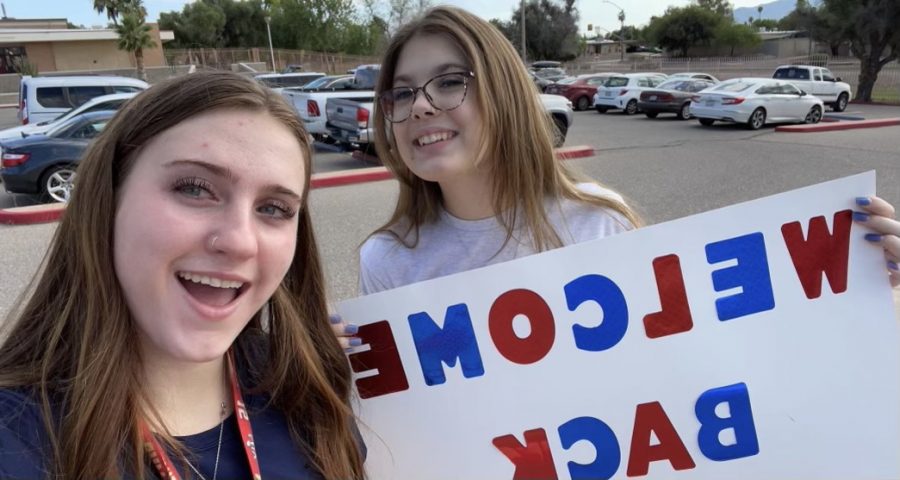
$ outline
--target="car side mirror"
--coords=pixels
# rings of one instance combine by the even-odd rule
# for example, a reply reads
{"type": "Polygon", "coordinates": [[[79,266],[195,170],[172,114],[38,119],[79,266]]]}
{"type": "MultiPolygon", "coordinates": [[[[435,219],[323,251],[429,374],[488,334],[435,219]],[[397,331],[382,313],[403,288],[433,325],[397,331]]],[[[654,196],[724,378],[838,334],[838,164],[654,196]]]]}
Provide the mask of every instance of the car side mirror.
{"type": "Polygon", "coordinates": [[[832,81],[835,82],[840,82],[842,81],[841,77],[837,77],[832,81]]]}
{"type": "Polygon", "coordinates": [[[807,92],[803,91],[804,90],[801,90],[798,95],[802,97],[803,96],[807,95],[807,92]]]}

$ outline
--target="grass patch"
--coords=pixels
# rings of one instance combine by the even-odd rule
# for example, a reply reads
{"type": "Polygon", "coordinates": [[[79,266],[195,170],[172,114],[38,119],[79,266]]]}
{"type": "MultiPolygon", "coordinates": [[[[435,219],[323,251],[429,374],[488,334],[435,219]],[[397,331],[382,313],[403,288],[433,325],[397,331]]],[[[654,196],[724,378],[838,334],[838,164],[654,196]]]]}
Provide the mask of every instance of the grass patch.
{"type": "Polygon", "coordinates": [[[893,87],[874,87],[872,94],[872,101],[874,102],[896,104],[900,104],[900,86],[893,87]]]}

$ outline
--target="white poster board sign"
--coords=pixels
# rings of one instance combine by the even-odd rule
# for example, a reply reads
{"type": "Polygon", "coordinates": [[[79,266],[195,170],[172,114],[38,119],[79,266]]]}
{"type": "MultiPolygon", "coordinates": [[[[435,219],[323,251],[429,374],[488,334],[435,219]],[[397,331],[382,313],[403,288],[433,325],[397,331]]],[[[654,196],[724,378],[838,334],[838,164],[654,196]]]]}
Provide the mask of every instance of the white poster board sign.
{"type": "Polygon", "coordinates": [[[371,343],[350,356],[359,393],[358,414],[368,450],[367,467],[372,479],[628,478],[681,479],[900,479],[900,384],[897,328],[882,250],[864,239],[865,229],[850,220],[855,197],[875,194],[874,171],[598,240],[348,301],[338,308],[347,321],[361,324],[361,335],[371,343]]]}

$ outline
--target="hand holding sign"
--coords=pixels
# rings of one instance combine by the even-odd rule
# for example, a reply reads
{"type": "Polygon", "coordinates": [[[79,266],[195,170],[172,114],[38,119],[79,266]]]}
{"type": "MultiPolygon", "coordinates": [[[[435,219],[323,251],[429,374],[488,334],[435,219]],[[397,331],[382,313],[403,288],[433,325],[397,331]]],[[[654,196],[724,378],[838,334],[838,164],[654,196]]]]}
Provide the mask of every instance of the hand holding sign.
{"type": "Polygon", "coordinates": [[[892,287],[900,286],[900,269],[898,265],[900,261],[900,223],[895,218],[895,210],[893,206],[879,197],[858,197],[856,201],[857,205],[862,208],[865,212],[857,212],[854,216],[855,220],[876,233],[866,234],[865,238],[871,242],[882,244],[892,287]]]}

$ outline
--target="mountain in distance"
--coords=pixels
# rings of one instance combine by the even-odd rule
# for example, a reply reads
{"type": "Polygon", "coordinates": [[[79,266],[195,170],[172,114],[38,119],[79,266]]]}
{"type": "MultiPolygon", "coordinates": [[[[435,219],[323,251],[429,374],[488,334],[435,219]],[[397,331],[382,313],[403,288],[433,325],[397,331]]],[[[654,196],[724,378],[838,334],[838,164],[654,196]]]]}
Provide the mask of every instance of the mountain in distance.
{"type": "MultiPolygon", "coordinates": [[[[796,5],[796,0],[777,0],[767,3],[759,2],[763,7],[762,15],[757,10],[757,6],[749,7],[743,7],[734,9],[734,19],[736,23],[747,23],[748,17],[778,20],[786,16],[794,10],[796,5]]],[[[810,5],[818,6],[822,0],[809,0],[810,5]]]]}

